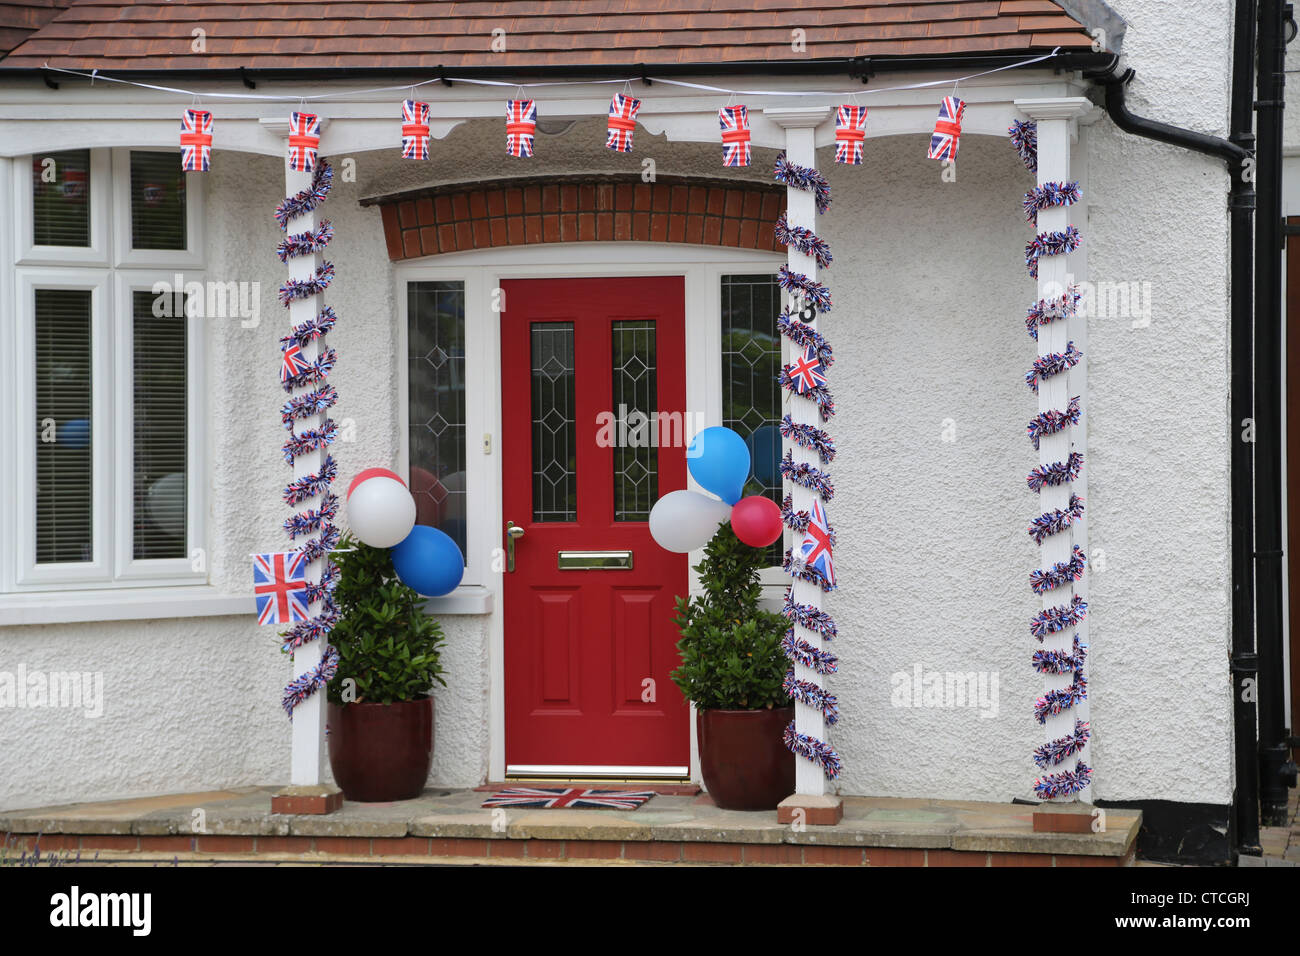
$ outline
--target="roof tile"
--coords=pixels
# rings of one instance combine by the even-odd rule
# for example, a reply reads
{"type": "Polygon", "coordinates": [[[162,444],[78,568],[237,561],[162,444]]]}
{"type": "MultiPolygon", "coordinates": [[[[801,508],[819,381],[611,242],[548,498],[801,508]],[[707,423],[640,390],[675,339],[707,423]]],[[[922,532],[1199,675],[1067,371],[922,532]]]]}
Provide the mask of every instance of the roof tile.
{"type": "Polygon", "coordinates": [[[10,43],[15,47],[0,66],[34,68],[44,64],[74,69],[264,69],[393,67],[407,69],[497,67],[532,69],[579,64],[700,64],[847,57],[998,53],[1044,47],[1091,48],[1086,30],[1051,0],[717,0],[418,0],[406,2],[383,0],[282,0],[254,4],[241,0],[0,0],[0,52],[10,43]],[[191,52],[191,29],[204,28],[208,41],[203,53],[191,52]],[[793,28],[806,30],[807,52],[793,52],[790,40],[793,28]],[[504,54],[491,49],[494,28],[506,30],[504,54]]]}

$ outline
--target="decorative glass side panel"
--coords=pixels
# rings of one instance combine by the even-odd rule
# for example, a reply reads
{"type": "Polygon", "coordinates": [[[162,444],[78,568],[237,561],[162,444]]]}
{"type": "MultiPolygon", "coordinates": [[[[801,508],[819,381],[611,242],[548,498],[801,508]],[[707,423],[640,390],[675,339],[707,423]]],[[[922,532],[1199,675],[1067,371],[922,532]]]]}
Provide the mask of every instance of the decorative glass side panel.
{"type": "Polygon", "coordinates": [[[184,297],[177,294],[161,318],[154,315],[155,294],[137,290],[133,294],[132,454],[133,496],[132,552],[135,559],[183,558],[187,556],[187,387],[185,358],[188,352],[184,297]]]}
{"type": "Polygon", "coordinates": [[[465,475],[466,447],[465,424],[465,299],[463,282],[408,282],[408,399],[409,485],[417,505],[417,523],[441,529],[456,542],[469,562],[466,535],[467,494],[465,475]]]}
{"type": "Polygon", "coordinates": [[[656,345],[656,330],[653,320],[629,320],[612,322],[612,407],[616,426],[613,465],[614,497],[614,520],[619,521],[648,521],[650,510],[658,496],[658,443],[656,345]]]}
{"type": "Polygon", "coordinates": [[[184,250],[186,246],[186,181],[179,152],[131,151],[130,156],[130,192],[132,248],[150,250],[184,250]]]}
{"type": "Polygon", "coordinates": [[[576,431],[576,405],[574,363],[574,326],[572,322],[544,322],[531,325],[531,358],[533,490],[533,520],[537,522],[572,522],[577,520],[576,431]]]}
{"type": "Polygon", "coordinates": [[[32,155],[33,218],[33,243],[40,246],[90,247],[90,150],[73,150],[32,155]]]}
{"type": "MultiPolygon", "coordinates": [[[[753,462],[751,477],[743,490],[745,495],[765,495],[780,505],[782,498],[779,466],[782,440],[778,429],[782,414],[782,390],[777,380],[781,365],[781,342],[776,322],[780,312],[780,290],[774,274],[724,275],[721,282],[723,424],[739,433],[749,445],[753,462]]],[[[784,548],[779,541],[768,550],[771,563],[780,564],[784,548]]]]}
{"type": "Polygon", "coordinates": [[[93,460],[91,291],[42,289],[35,291],[35,420],[32,424],[36,448],[36,498],[35,502],[36,562],[40,564],[93,561],[93,460]]]}

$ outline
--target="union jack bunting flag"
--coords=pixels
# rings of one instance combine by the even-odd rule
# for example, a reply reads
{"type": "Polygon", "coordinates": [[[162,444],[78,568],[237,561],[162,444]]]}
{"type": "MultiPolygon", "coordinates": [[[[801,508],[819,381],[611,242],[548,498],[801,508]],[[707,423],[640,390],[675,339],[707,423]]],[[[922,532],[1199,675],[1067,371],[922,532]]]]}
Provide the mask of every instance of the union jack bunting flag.
{"type": "Polygon", "coordinates": [[[315,114],[294,112],[291,115],[288,150],[291,169],[295,171],[313,171],[317,161],[320,132],[319,117],[315,114]]]}
{"type": "Polygon", "coordinates": [[[835,138],[836,144],[835,163],[861,165],[863,161],[863,143],[865,136],[865,128],[868,111],[867,107],[848,105],[842,105],[837,108],[835,138]]]}
{"type": "Polygon", "coordinates": [[[748,122],[747,109],[744,105],[719,108],[719,118],[723,150],[723,166],[734,167],[749,166],[751,159],[750,131],[748,122]]]}
{"type": "Polygon", "coordinates": [[[507,154],[518,158],[531,157],[533,152],[537,118],[537,108],[534,100],[508,100],[506,113],[507,123],[507,154]]]}
{"type": "Polygon", "coordinates": [[[954,96],[942,98],[934,132],[929,146],[928,155],[930,159],[955,161],[958,150],[962,118],[966,104],[960,99],[954,96]]]}
{"type": "Polygon", "coordinates": [[[307,359],[303,356],[301,349],[297,344],[290,344],[283,352],[281,372],[282,383],[286,383],[291,379],[309,370],[311,366],[307,359]]]}
{"type": "Polygon", "coordinates": [[[183,171],[209,171],[211,154],[213,126],[212,114],[208,111],[187,109],[182,116],[180,140],[183,171]]]}
{"type": "Polygon", "coordinates": [[[608,112],[607,137],[606,145],[608,149],[630,152],[632,147],[636,116],[641,104],[640,100],[624,94],[620,93],[614,95],[608,112]]]}
{"type": "Polygon", "coordinates": [[[259,625],[286,624],[307,620],[309,616],[306,598],[306,574],[308,562],[302,552],[279,552],[254,555],[253,571],[255,596],[259,625]]]}
{"type": "Polygon", "coordinates": [[[817,387],[826,385],[825,369],[818,357],[817,350],[814,346],[808,346],[800,357],[793,363],[787,366],[788,373],[797,394],[803,394],[817,387]]]}
{"type": "Polygon", "coordinates": [[[836,583],[833,565],[828,519],[821,501],[814,498],[811,504],[809,523],[799,550],[801,563],[806,567],[819,571],[828,585],[834,587],[836,583]]]}
{"type": "Polygon", "coordinates": [[[412,100],[405,100],[403,104],[402,149],[402,158],[408,159],[425,160],[429,158],[430,129],[428,124],[429,112],[429,104],[412,100]]]}
{"type": "Polygon", "coordinates": [[[634,810],[654,796],[654,791],[637,791],[601,789],[515,787],[496,792],[481,805],[486,808],[505,807],[528,808],[593,808],[634,810]]]}

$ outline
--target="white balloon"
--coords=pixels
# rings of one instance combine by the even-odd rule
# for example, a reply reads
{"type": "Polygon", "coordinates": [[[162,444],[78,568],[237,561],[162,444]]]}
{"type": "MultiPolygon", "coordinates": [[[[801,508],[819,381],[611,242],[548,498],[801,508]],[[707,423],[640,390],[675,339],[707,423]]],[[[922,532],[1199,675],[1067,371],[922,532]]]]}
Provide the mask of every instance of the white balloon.
{"type": "Polygon", "coordinates": [[[186,530],[186,477],[184,473],[173,473],[155,481],[146,493],[146,507],[149,518],[161,531],[174,538],[183,538],[186,530]]]}
{"type": "Polygon", "coordinates": [[[677,490],[663,496],[652,508],[649,518],[649,530],[655,541],[666,550],[678,553],[684,553],[703,547],[713,537],[721,523],[730,519],[731,506],[717,498],[688,490],[677,490]]]}
{"type": "Polygon", "coordinates": [[[369,546],[385,548],[397,545],[410,534],[416,519],[416,504],[408,489],[400,482],[388,477],[376,476],[367,479],[356,486],[346,501],[348,526],[358,539],[369,546]]]}

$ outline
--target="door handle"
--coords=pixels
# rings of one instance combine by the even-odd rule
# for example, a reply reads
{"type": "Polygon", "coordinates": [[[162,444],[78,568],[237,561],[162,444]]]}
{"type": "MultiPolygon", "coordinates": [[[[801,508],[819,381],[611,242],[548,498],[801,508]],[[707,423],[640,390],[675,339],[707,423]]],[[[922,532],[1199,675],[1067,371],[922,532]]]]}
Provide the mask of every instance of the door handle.
{"type": "Polygon", "coordinates": [[[513,572],[515,569],[515,544],[517,540],[524,535],[525,531],[523,527],[515,525],[512,520],[508,520],[505,527],[507,558],[507,572],[513,572]]]}

